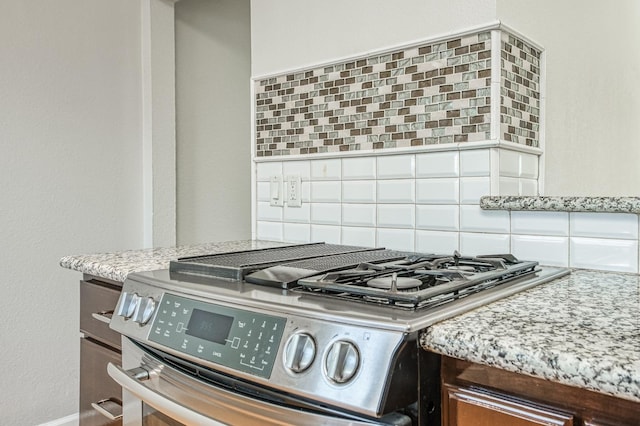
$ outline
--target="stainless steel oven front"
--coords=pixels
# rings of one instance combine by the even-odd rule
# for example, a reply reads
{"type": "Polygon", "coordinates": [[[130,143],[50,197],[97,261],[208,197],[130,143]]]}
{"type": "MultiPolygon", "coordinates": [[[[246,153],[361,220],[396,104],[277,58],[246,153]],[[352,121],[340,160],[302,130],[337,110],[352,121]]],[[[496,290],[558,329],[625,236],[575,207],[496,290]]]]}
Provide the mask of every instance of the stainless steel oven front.
{"type": "Polygon", "coordinates": [[[123,425],[169,425],[312,425],[362,425],[371,423],[324,414],[292,409],[273,401],[269,402],[263,398],[248,396],[195,377],[146,351],[139,345],[127,338],[123,338],[123,368],[110,364],[107,372],[123,389],[123,425]]]}
{"type": "Polygon", "coordinates": [[[127,279],[110,326],[123,335],[123,368],[109,364],[108,373],[123,389],[123,416],[125,425],[163,424],[296,425],[414,425],[407,412],[417,400],[420,352],[416,339],[402,313],[385,310],[355,312],[352,303],[342,303],[244,283],[222,282],[220,287],[169,279],[165,270],[134,275],[127,279]]]}

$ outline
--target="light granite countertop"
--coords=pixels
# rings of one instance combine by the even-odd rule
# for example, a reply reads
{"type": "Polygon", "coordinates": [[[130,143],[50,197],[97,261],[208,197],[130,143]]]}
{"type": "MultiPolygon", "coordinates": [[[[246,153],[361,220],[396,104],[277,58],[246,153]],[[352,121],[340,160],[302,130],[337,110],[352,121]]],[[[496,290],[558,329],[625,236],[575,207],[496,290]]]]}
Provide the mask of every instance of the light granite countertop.
{"type": "Polygon", "coordinates": [[[86,254],[65,256],[60,261],[60,265],[64,268],[75,270],[84,273],[120,282],[124,281],[129,273],[155,270],[168,268],[170,260],[185,257],[245,250],[257,249],[289,245],[281,242],[254,240],[235,241],[189,245],[166,248],[157,248],[105,253],[86,254]]]}
{"type": "Polygon", "coordinates": [[[489,210],[543,211],[587,212],[630,213],[640,213],[640,197],[565,197],[543,196],[482,196],[480,202],[481,209],[489,210]]]}
{"type": "Polygon", "coordinates": [[[421,344],[424,349],[452,357],[549,380],[640,402],[640,275],[583,270],[575,270],[567,276],[434,325],[421,334],[421,344]]]}

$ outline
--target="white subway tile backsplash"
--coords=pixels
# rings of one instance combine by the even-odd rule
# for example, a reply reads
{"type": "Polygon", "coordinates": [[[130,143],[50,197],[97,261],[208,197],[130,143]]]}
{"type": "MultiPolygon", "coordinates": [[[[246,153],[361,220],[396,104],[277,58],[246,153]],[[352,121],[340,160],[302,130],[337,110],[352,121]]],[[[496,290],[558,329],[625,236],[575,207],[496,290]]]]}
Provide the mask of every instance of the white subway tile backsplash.
{"type": "Polygon", "coordinates": [[[416,228],[421,229],[443,231],[459,231],[459,205],[416,205],[416,228]]]}
{"type": "Polygon", "coordinates": [[[311,203],[311,223],[316,224],[341,225],[341,204],[337,203],[311,203]]]}
{"type": "Polygon", "coordinates": [[[438,152],[436,153],[416,154],[416,177],[421,178],[454,177],[459,175],[459,152],[438,152]]]}
{"type": "Polygon", "coordinates": [[[589,237],[619,239],[638,239],[638,215],[634,214],[608,213],[571,212],[570,219],[571,235],[577,237],[589,237]]]}
{"type": "Polygon", "coordinates": [[[395,229],[377,228],[377,246],[393,250],[414,251],[415,247],[413,230],[403,229],[395,229]]]}
{"type": "Polygon", "coordinates": [[[460,230],[467,232],[510,233],[510,228],[509,211],[498,211],[482,210],[479,205],[460,205],[460,230]]]}
{"type": "Polygon", "coordinates": [[[415,208],[413,204],[377,204],[377,227],[400,228],[414,228],[415,220],[415,208]]]}
{"type": "Polygon", "coordinates": [[[306,181],[310,180],[310,161],[288,161],[283,163],[283,175],[285,176],[296,175],[301,177],[301,180],[306,181]]]}
{"type": "Polygon", "coordinates": [[[415,235],[416,251],[423,253],[446,254],[451,255],[455,250],[459,250],[459,237],[457,232],[430,231],[416,230],[415,235]]]}
{"type": "Polygon", "coordinates": [[[638,273],[638,240],[592,238],[572,237],[570,240],[570,267],[604,270],[623,272],[638,273]]]}
{"type": "Polygon", "coordinates": [[[518,178],[506,177],[499,177],[499,196],[515,196],[519,195],[520,187],[520,183],[518,178]]]}
{"type": "Polygon", "coordinates": [[[256,163],[256,177],[257,181],[269,181],[271,176],[278,175],[282,175],[282,162],[264,162],[262,163],[256,163]]]}
{"type": "Polygon", "coordinates": [[[538,155],[495,148],[471,149],[461,151],[323,159],[319,160],[269,161],[256,163],[255,210],[256,239],[297,242],[319,241],[443,254],[458,250],[464,255],[510,252],[520,259],[538,261],[541,265],[561,266],[638,273],[640,261],[639,238],[639,218],[637,214],[609,213],[522,211],[495,211],[479,209],[480,198],[497,190],[503,195],[537,195],[538,155]],[[270,176],[300,175],[302,182],[302,206],[298,208],[270,206],[270,176]]]}
{"type": "Polygon", "coordinates": [[[268,182],[257,182],[256,185],[256,195],[257,201],[264,201],[269,202],[270,200],[270,183],[268,182]]]}
{"type": "Polygon", "coordinates": [[[534,180],[538,178],[539,162],[539,156],[534,154],[520,153],[520,164],[519,177],[527,179],[534,179],[534,180]]]}
{"type": "Polygon", "coordinates": [[[381,156],[377,158],[377,179],[392,179],[411,178],[415,177],[415,155],[390,155],[388,156],[381,156]]]}
{"type": "Polygon", "coordinates": [[[460,151],[460,176],[490,176],[490,149],[480,149],[478,150],[468,150],[460,151]]]}
{"type": "Polygon", "coordinates": [[[290,207],[285,204],[283,215],[283,222],[310,223],[310,218],[311,204],[307,203],[303,203],[300,207],[290,207]]]}
{"type": "Polygon", "coordinates": [[[315,160],[310,162],[311,171],[310,176],[311,180],[338,180],[342,178],[342,160],[338,158],[333,159],[315,160]]]}
{"type": "Polygon", "coordinates": [[[376,179],[376,159],[373,157],[357,157],[355,158],[346,158],[342,159],[342,178],[345,180],[357,180],[376,179]]]}
{"type": "Polygon", "coordinates": [[[435,178],[431,179],[416,179],[416,203],[433,204],[458,204],[459,200],[459,183],[460,179],[456,178],[435,178]]]}
{"type": "Polygon", "coordinates": [[[376,213],[377,209],[375,204],[342,204],[342,224],[348,226],[361,226],[376,227],[376,213]]]}
{"type": "Polygon", "coordinates": [[[284,241],[299,243],[305,243],[310,242],[310,224],[287,223],[283,224],[284,241]]]}
{"type": "Polygon", "coordinates": [[[569,262],[569,237],[530,235],[511,235],[511,252],[520,260],[537,261],[542,265],[558,266],[567,267],[569,262]]]}
{"type": "Polygon", "coordinates": [[[520,174],[520,156],[518,152],[513,151],[504,149],[506,150],[500,150],[499,155],[499,175],[504,176],[517,178],[520,174]]]}
{"type": "Polygon", "coordinates": [[[508,234],[497,234],[475,233],[460,233],[460,252],[464,255],[496,254],[509,253],[510,251],[510,239],[508,234]]]}
{"type": "Polygon", "coordinates": [[[527,211],[513,211],[511,214],[511,234],[517,234],[551,236],[563,236],[565,237],[569,235],[569,213],[565,212],[549,212],[527,211]]]}
{"type": "Polygon", "coordinates": [[[257,219],[264,221],[282,221],[283,217],[283,207],[271,206],[269,202],[257,202],[257,219]]]}
{"type": "Polygon", "coordinates": [[[377,186],[375,180],[366,180],[362,181],[342,181],[342,201],[346,203],[376,203],[376,196],[377,186]]]}
{"type": "Polygon", "coordinates": [[[400,179],[398,180],[377,180],[377,199],[378,203],[415,203],[415,180],[411,179],[400,179]]]}
{"type": "Polygon", "coordinates": [[[464,178],[460,178],[460,204],[474,204],[479,205],[481,196],[485,196],[490,195],[490,178],[486,177],[468,177],[464,178]]]}
{"type": "Polygon", "coordinates": [[[303,203],[306,202],[310,202],[311,198],[310,194],[311,192],[311,182],[307,181],[302,181],[302,197],[301,199],[303,203]]]}
{"type": "Polygon", "coordinates": [[[534,180],[538,178],[538,161],[539,157],[535,154],[530,154],[503,149],[499,151],[499,175],[505,177],[509,177],[530,179],[534,180]]]}
{"type": "Polygon", "coordinates": [[[538,183],[536,179],[531,179],[519,178],[519,195],[524,196],[534,196],[538,195],[538,183]]]}
{"type": "Polygon", "coordinates": [[[320,225],[312,224],[311,227],[311,242],[324,242],[328,244],[341,244],[341,226],[320,225]]]}
{"type": "Polygon", "coordinates": [[[347,227],[343,226],[341,229],[342,244],[349,245],[361,246],[366,247],[376,247],[376,232],[375,228],[363,227],[347,227]]]}
{"type": "Polygon", "coordinates": [[[341,202],[341,181],[326,181],[313,182],[312,180],[310,190],[310,198],[311,202],[341,202]]]}
{"type": "Polygon", "coordinates": [[[257,221],[256,239],[276,241],[283,241],[283,226],[282,222],[273,222],[257,221]]]}

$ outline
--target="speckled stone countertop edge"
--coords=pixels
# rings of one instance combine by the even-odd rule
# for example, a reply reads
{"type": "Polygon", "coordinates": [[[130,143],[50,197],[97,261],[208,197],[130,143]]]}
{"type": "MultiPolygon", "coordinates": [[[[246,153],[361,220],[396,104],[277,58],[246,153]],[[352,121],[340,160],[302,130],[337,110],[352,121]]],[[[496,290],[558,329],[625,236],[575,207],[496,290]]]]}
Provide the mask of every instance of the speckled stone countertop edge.
{"type": "Polygon", "coordinates": [[[130,273],[149,271],[168,268],[170,261],[181,257],[185,257],[256,249],[260,249],[290,245],[293,243],[260,240],[239,240],[209,243],[171,247],[153,248],[112,252],[72,255],[65,256],[58,261],[61,267],[81,272],[87,274],[119,282],[123,282],[130,273]]]}
{"type": "Polygon", "coordinates": [[[483,196],[480,200],[481,209],[490,210],[538,211],[563,212],[586,212],[619,213],[631,213],[640,214],[640,197],[564,197],[560,196],[556,197],[552,196],[483,196]]]}
{"type": "Polygon", "coordinates": [[[574,270],[570,275],[433,325],[420,334],[420,345],[426,350],[459,359],[551,381],[633,401],[640,402],[640,275],[587,270],[574,270]]]}

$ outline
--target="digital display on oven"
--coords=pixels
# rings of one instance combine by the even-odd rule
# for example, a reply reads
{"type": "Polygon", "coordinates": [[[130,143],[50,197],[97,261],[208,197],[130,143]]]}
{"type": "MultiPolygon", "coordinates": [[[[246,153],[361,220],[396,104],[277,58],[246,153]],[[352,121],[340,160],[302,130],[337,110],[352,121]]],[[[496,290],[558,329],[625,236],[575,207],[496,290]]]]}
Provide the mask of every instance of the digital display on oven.
{"type": "Polygon", "coordinates": [[[287,319],[283,317],[196,300],[165,292],[157,308],[157,312],[149,330],[148,340],[173,349],[182,353],[236,370],[260,377],[269,378],[277,356],[287,319]]]}
{"type": "Polygon", "coordinates": [[[214,343],[225,344],[230,332],[233,321],[233,317],[205,311],[198,309],[194,309],[188,323],[185,334],[203,339],[214,343]]]}

